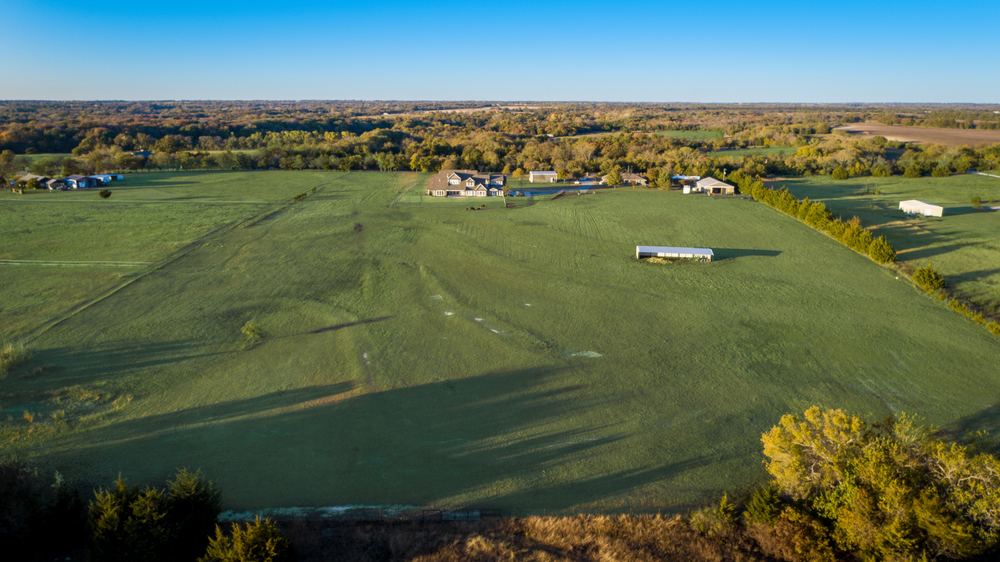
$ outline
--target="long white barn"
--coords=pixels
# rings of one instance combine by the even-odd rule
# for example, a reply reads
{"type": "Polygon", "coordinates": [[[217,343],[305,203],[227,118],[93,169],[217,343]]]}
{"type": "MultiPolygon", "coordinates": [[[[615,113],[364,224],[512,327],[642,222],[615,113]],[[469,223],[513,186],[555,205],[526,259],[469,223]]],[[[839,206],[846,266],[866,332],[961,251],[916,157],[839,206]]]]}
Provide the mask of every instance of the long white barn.
{"type": "Polygon", "coordinates": [[[917,200],[908,200],[899,202],[899,209],[908,214],[918,214],[926,216],[941,217],[943,216],[943,207],[942,207],[917,200]]]}
{"type": "Polygon", "coordinates": [[[636,246],[636,259],[655,257],[674,259],[693,259],[708,262],[712,261],[714,254],[712,250],[707,248],[671,247],[647,246],[636,246]]]}

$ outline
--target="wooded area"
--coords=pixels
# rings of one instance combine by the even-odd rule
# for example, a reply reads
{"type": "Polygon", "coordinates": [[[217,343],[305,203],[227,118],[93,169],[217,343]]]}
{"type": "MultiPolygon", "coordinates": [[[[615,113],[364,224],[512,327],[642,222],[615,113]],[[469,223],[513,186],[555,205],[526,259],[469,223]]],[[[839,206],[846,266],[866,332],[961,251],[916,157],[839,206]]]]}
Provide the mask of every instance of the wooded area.
{"type": "Polygon", "coordinates": [[[519,170],[551,169],[567,180],[618,168],[646,174],[654,188],[669,185],[671,175],[723,176],[738,169],[751,176],[831,175],[839,169],[850,176],[947,174],[975,168],[1000,169],[1000,145],[974,147],[905,143],[880,137],[856,138],[832,128],[845,124],[867,122],[990,129],[1000,126],[1000,114],[982,106],[867,106],[566,103],[492,106],[482,102],[8,102],[0,102],[0,176],[9,181],[16,172],[27,170],[40,175],[79,174],[150,169],[241,169],[410,170],[471,169],[512,174],[519,170]],[[729,158],[727,150],[741,150],[729,158]]]}

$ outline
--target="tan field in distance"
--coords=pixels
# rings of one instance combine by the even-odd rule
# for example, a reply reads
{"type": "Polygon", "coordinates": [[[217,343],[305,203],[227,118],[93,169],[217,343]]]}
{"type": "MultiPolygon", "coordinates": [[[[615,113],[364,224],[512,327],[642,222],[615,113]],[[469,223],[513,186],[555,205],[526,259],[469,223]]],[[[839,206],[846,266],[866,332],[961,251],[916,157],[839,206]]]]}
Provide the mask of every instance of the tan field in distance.
{"type": "Polygon", "coordinates": [[[889,140],[905,142],[932,143],[955,147],[963,145],[977,146],[975,145],[1000,143],[1000,130],[959,129],[893,125],[886,125],[875,122],[858,123],[836,128],[852,135],[864,137],[883,136],[889,140]]]}

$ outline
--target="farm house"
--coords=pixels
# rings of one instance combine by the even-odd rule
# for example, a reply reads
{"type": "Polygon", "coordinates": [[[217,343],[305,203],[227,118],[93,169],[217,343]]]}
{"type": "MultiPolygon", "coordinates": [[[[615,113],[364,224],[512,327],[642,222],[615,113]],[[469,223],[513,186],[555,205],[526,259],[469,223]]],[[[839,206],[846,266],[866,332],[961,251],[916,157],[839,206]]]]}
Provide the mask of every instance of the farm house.
{"type": "Polygon", "coordinates": [[[942,207],[917,200],[908,200],[899,202],[899,209],[908,214],[919,214],[924,216],[943,217],[943,207],[942,207]]]}
{"type": "Polygon", "coordinates": [[[734,186],[710,177],[706,177],[696,182],[695,186],[698,192],[703,192],[709,194],[734,194],[735,190],[734,186]]]}
{"type": "Polygon", "coordinates": [[[682,259],[706,262],[711,262],[714,255],[712,249],[704,248],[670,247],[648,246],[636,246],[636,258],[639,259],[655,257],[670,259],[682,259]]]}
{"type": "Polygon", "coordinates": [[[502,174],[480,173],[473,170],[442,170],[429,183],[425,191],[428,196],[471,197],[502,196],[504,187],[506,183],[506,176],[502,174]]]}

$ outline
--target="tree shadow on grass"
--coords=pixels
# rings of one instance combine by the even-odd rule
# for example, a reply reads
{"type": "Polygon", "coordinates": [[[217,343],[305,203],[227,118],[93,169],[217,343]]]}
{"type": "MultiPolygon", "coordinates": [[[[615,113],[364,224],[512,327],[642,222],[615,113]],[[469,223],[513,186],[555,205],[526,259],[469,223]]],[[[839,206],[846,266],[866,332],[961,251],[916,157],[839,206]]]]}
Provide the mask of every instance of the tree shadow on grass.
{"type": "MultiPolygon", "coordinates": [[[[712,457],[706,456],[697,456],[654,468],[642,469],[628,469],[569,482],[553,483],[540,482],[533,486],[492,499],[492,504],[500,506],[538,506],[540,498],[546,498],[546,513],[568,512],[576,504],[554,501],[548,498],[576,498],[589,496],[597,500],[616,498],[635,490],[639,490],[651,483],[674,478],[688,471],[700,468],[716,461],[712,457]]],[[[668,506],[670,512],[683,512],[705,506],[702,501],[689,501],[668,506]]],[[[612,512],[623,507],[632,507],[631,502],[619,501],[617,506],[609,504],[608,511],[612,512]]],[[[641,502],[633,506],[639,509],[652,507],[641,502]]],[[[527,510],[524,514],[541,515],[542,511],[536,508],[530,514],[527,510]]],[[[690,496],[701,498],[699,492],[690,496]]]]}
{"type": "Polygon", "coordinates": [[[927,246],[919,248],[907,250],[898,254],[898,261],[908,261],[925,260],[933,257],[951,252],[967,246],[966,244],[957,244],[949,244],[934,246],[927,246]]]}
{"type": "Polygon", "coordinates": [[[993,276],[1000,275],[1000,268],[995,269],[972,271],[956,274],[948,275],[947,279],[951,284],[956,285],[965,282],[972,282],[981,280],[993,276]]]}
{"type": "Polygon", "coordinates": [[[32,366],[47,366],[48,373],[39,379],[38,383],[48,386],[59,387],[92,382],[115,377],[151,367],[157,367],[188,360],[220,354],[217,341],[210,344],[200,340],[186,339],[138,345],[111,344],[91,347],[67,346],[36,350],[33,355],[32,366]]]}
{"type": "Polygon", "coordinates": [[[943,428],[937,433],[945,439],[957,441],[961,443],[975,443],[976,449],[996,455],[1000,453],[1000,403],[989,406],[968,416],[963,417],[954,423],[943,428]]]}
{"type": "Polygon", "coordinates": [[[76,446],[45,453],[41,461],[66,473],[88,478],[93,485],[105,485],[121,474],[140,483],[160,482],[180,467],[200,468],[222,487],[227,508],[244,509],[285,506],[364,505],[486,505],[501,507],[565,509],[610,498],[708,462],[697,459],[666,467],[606,466],[627,448],[630,436],[623,432],[620,421],[586,417],[587,412],[600,411],[602,402],[557,367],[497,372],[345,398],[336,396],[348,388],[343,384],[314,387],[124,421],[87,432],[76,446]]]}

